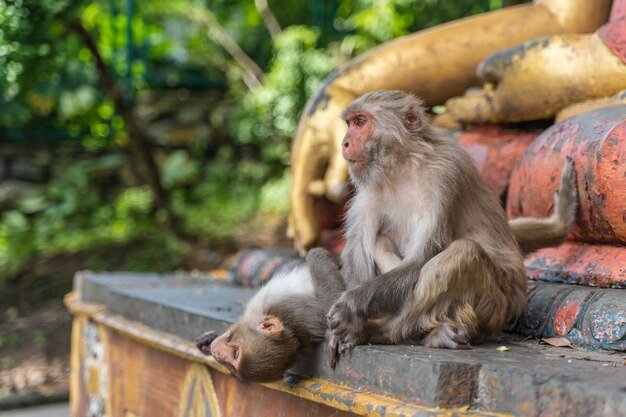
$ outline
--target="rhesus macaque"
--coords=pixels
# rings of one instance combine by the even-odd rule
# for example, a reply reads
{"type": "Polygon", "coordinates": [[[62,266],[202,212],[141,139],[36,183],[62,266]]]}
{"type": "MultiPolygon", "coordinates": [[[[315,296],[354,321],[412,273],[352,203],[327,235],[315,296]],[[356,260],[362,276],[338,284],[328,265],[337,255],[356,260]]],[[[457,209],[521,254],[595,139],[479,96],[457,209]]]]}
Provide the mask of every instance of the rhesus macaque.
{"type": "MultiPolygon", "coordinates": [[[[397,91],[377,91],[360,97],[349,105],[343,114],[349,129],[342,143],[342,155],[348,162],[355,193],[348,210],[345,228],[346,246],[342,254],[343,274],[347,289],[327,313],[330,357],[333,366],[338,354],[358,344],[369,342],[403,343],[421,341],[425,346],[455,348],[464,346],[486,335],[499,331],[514,317],[520,314],[526,303],[526,280],[518,238],[526,250],[558,243],[564,239],[575,209],[572,199],[557,206],[552,219],[521,219],[508,224],[501,203],[492,188],[483,180],[470,157],[454,142],[440,138],[428,123],[419,100],[408,93],[397,91]],[[382,257],[376,255],[377,239],[379,250],[388,253],[382,257]],[[376,277],[375,260],[382,273],[376,277]]],[[[575,184],[570,182],[561,190],[575,201],[575,184]]],[[[569,161],[562,178],[571,178],[575,173],[569,161]]]]}
{"type": "MultiPolygon", "coordinates": [[[[347,230],[348,245],[344,254],[344,272],[352,290],[344,294],[328,316],[332,366],[338,353],[357,343],[400,343],[425,337],[426,346],[455,347],[466,344],[484,334],[497,331],[521,310],[525,302],[525,281],[518,243],[525,253],[542,247],[556,245],[565,240],[576,211],[576,179],[572,160],[567,161],[555,199],[554,214],[547,219],[521,218],[506,222],[499,200],[481,178],[467,155],[455,145],[437,138],[426,122],[417,99],[400,92],[378,92],[361,98],[345,112],[350,128],[344,144],[344,157],[349,160],[357,194],[349,210],[347,230]],[[355,322],[361,325],[353,335],[343,331],[336,321],[347,303],[357,312],[347,320],[349,331],[355,322]],[[375,273],[383,274],[372,282],[375,273]],[[402,317],[412,321],[401,324],[402,317]]],[[[239,320],[223,336],[209,331],[198,338],[197,345],[204,354],[211,355],[242,381],[268,381],[280,379],[301,353],[306,353],[322,340],[326,329],[325,315],[344,289],[344,281],[335,258],[322,248],[309,251],[305,265],[275,277],[253,296],[239,320]]]]}
{"type": "Polygon", "coordinates": [[[324,249],[316,248],[309,252],[306,259],[306,265],[299,266],[289,272],[274,277],[250,299],[242,316],[223,334],[219,336],[214,332],[208,332],[200,336],[196,342],[197,347],[206,355],[211,355],[240,380],[262,382],[280,379],[286,370],[293,366],[299,354],[310,352],[323,339],[327,328],[325,316],[331,306],[345,288],[337,260],[332,254],[324,249]]]}

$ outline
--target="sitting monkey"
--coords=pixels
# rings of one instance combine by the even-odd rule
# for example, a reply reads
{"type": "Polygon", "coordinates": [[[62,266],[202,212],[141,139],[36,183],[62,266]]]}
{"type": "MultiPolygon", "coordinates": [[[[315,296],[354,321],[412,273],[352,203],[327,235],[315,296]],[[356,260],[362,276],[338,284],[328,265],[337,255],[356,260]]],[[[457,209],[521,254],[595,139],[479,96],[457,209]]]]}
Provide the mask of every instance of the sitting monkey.
{"type": "Polygon", "coordinates": [[[356,190],[346,216],[346,246],[342,254],[343,273],[347,289],[332,307],[327,317],[329,326],[329,346],[332,366],[338,354],[356,345],[374,340],[390,343],[420,342],[429,347],[457,348],[501,330],[510,320],[521,313],[526,303],[526,281],[520,243],[527,251],[563,241],[572,220],[576,202],[574,169],[569,161],[564,169],[566,204],[558,206],[551,219],[520,219],[508,224],[502,205],[494,191],[481,176],[469,155],[455,142],[440,138],[429,124],[419,99],[402,91],[379,91],[363,95],[348,106],[343,114],[349,129],[342,143],[342,154],[349,164],[349,173],[356,190]],[[380,275],[376,276],[375,257],[377,237],[382,234],[390,239],[400,256],[387,258],[380,275]]]}

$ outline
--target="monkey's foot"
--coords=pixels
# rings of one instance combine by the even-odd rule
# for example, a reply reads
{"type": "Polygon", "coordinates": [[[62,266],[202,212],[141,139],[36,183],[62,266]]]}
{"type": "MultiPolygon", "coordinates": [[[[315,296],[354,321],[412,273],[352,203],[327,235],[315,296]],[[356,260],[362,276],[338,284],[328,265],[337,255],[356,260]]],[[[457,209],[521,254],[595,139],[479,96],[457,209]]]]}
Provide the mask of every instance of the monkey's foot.
{"type": "Polygon", "coordinates": [[[329,366],[334,369],[339,359],[339,355],[353,348],[357,344],[356,341],[348,341],[339,339],[338,337],[330,333],[328,337],[329,341],[328,343],[329,351],[328,349],[329,357],[329,366]]]}
{"type": "Polygon", "coordinates": [[[212,342],[217,338],[218,334],[214,331],[209,331],[202,334],[197,338],[195,343],[198,349],[204,354],[208,356],[211,355],[211,351],[210,347],[212,342]]]}
{"type": "Polygon", "coordinates": [[[468,329],[463,324],[441,323],[427,334],[423,341],[425,347],[457,349],[463,350],[472,348],[469,342],[472,338],[472,337],[468,329]]]}
{"type": "Polygon", "coordinates": [[[329,328],[327,334],[329,341],[329,365],[334,368],[337,362],[339,355],[364,342],[365,336],[366,319],[359,314],[356,309],[350,307],[350,303],[345,300],[344,295],[331,308],[327,316],[327,320],[329,328]]]}

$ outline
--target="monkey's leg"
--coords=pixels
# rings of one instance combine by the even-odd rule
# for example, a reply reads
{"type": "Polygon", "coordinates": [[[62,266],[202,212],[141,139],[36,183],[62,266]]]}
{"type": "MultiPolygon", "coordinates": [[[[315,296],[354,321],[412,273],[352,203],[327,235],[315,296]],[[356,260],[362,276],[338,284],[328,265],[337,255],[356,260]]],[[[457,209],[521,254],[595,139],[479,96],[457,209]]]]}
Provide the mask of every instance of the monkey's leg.
{"type": "Polygon", "coordinates": [[[306,262],[310,272],[315,288],[316,294],[319,298],[328,302],[328,305],[332,304],[340,295],[344,290],[345,286],[338,261],[334,255],[324,248],[314,248],[309,251],[306,258],[306,262]]]}
{"type": "Polygon", "coordinates": [[[391,238],[381,233],[376,239],[374,260],[378,271],[381,274],[387,273],[401,264],[402,260],[398,253],[397,247],[391,238]]]}
{"type": "Polygon", "coordinates": [[[405,303],[401,312],[388,325],[389,338],[395,343],[412,340],[417,337],[424,337],[424,345],[430,347],[456,348],[476,339],[482,333],[490,333],[500,331],[509,319],[509,301],[500,288],[499,281],[503,279],[501,271],[477,241],[469,239],[459,239],[424,265],[410,301],[405,303]]]}

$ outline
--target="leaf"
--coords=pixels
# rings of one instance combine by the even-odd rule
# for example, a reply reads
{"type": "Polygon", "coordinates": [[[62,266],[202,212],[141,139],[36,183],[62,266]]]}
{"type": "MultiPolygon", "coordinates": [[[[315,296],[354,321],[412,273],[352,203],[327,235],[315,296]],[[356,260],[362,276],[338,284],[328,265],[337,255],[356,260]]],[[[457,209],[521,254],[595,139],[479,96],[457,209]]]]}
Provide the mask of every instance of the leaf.
{"type": "Polygon", "coordinates": [[[568,347],[573,348],[570,341],[569,340],[565,338],[553,337],[554,338],[550,338],[542,339],[542,341],[552,346],[559,347],[568,347]]]}
{"type": "Polygon", "coordinates": [[[499,347],[495,349],[501,352],[504,352],[512,350],[508,347],[504,346],[499,346],[501,347],[499,347]]]}

